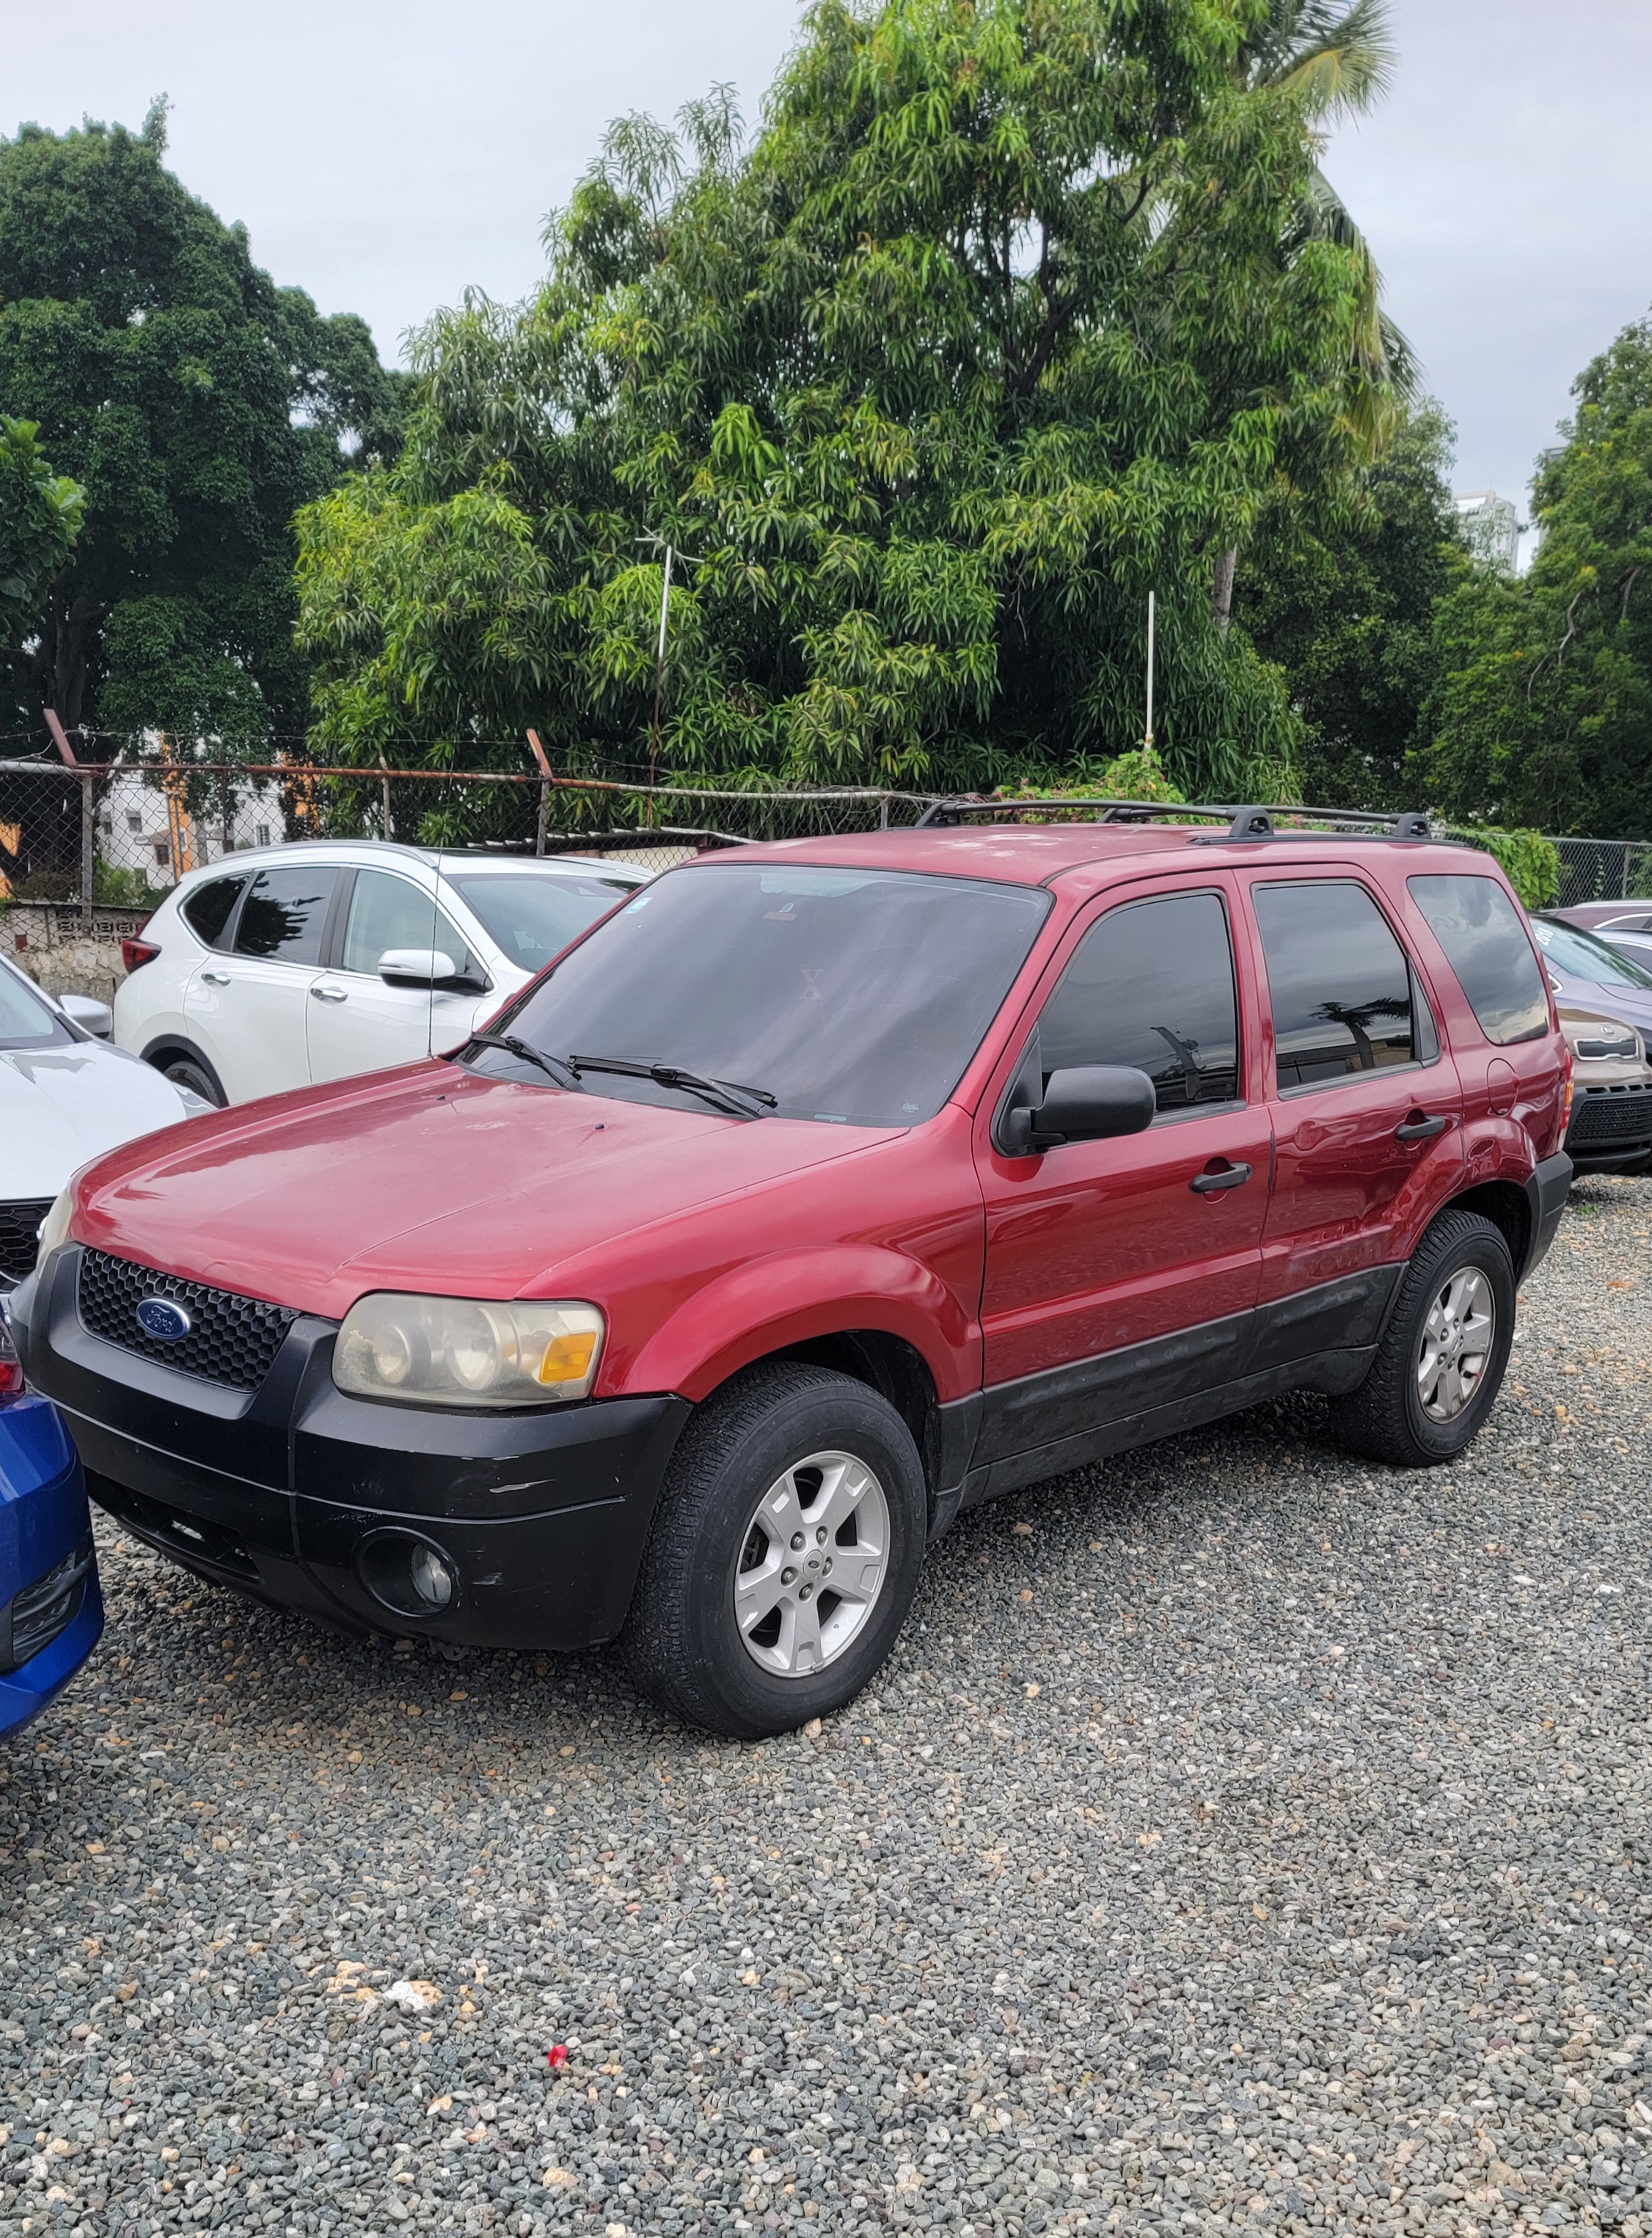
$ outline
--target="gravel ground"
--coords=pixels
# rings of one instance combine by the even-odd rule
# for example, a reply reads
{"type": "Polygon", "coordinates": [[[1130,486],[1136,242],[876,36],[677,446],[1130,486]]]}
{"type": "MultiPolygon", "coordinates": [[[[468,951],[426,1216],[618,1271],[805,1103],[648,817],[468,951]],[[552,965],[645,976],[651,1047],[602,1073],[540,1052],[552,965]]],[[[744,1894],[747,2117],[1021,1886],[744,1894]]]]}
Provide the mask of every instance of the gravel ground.
{"type": "Polygon", "coordinates": [[[638,1705],[605,1656],[561,1662],[346,1644],[204,1588],[105,1533],[109,1633],[72,1694],[0,1765],[4,1904],[0,2232],[562,2232],[830,2231],[1585,2230],[1652,2234],[1652,2046],[1647,1672],[1651,1182],[1584,1184],[1551,1261],[1532,1285],[1509,1387],[1472,1455],[1452,1473],[1403,1475],[1350,1463],[1305,1400],[1145,1451],[966,1518],[935,1556],[908,1636],[878,1694],[819,1731],[749,1747],[685,1736],[638,1705]],[[386,1996],[402,1983],[441,1992],[422,2013],[386,1996]]]}

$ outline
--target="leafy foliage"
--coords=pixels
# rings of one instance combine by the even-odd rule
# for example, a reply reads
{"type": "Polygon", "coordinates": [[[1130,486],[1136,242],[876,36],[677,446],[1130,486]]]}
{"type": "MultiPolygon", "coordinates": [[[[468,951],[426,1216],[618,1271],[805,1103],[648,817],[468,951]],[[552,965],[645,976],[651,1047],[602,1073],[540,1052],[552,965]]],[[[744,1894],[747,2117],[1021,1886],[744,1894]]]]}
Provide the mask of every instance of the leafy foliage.
{"type": "Polygon", "coordinates": [[[1553,841],[1534,830],[1471,826],[1454,827],[1453,837],[1470,841],[1491,854],[1497,861],[1529,910],[1551,906],[1559,899],[1561,868],[1560,851],[1553,841]]]}
{"type": "Polygon", "coordinates": [[[1309,506],[1293,493],[1283,494],[1269,509],[1239,567],[1234,607],[1263,657],[1280,665],[1307,732],[1297,758],[1303,798],[1329,806],[1408,806],[1405,755],[1423,742],[1422,713],[1439,679],[1439,654],[1433,631],[1436,606],[1468,573],[1468,560],[1456,533],[1449,484],[1451,428],[1436,406],[1426,405],[1402,423],[1381,457],[1331,507],[1309,506]]]}
{"type": "Polygon", "coordinates": [[[30,630],[45,590],[67,559],[83,520],[84,493],[70,478],[54,473],[38,441],[37,424],[0,414],[0,650],[9,653],[19,649],[30,630]]]}
{"type": "Polygon", "coordinates": [[[1358,251],[1302,222],[1316,175],[1312,89],[1249,67],[1244,43],[1269,13],[1264,0],[888,0],[878,6],[820,0],[748,151],[725,92],[687,109],[678,135],[626,118],[548,233],[548,281],[520,312],[475,298],[434,321],[418,341],[419,398],[401,462],[355,476],[300,515],[301,639],[317,665],[318,742],[329,755],[476,761],[532,722],[563,758],[648,759],[665,552],[672,552],[661,764],[732,782],[895,782],[964,789],[1100,767],[1140,738],[1145,592],[1158,590],[1160,745],[1173,780],[1195,795],[1280,794],[1299,723],[1243,633],[1217,634],[1209,591],[1213,555],[1243,540],[1281,485],[1330,487],[1363,453],[1376,375],[1357,348],[1370,277],[1358,251]]]}
{"type": "Polygon", "coordinates": [[[55,707],[67,725],[258,733],[301,728],[308,711],[306,671],[293,646],[291,513],[336,480],[349,455],[390,454],[399,405],[395,378],[381,369],[366,326],[355,317],[321,318],[305,295],[277,288],[251,262],[244,229],[224,225],[163,168],[164,111],[157,103],[140,134],[93,123],[59,136],[30,125],[0,146],[0,410],[30,414],[51,456],[84,489],[85,526],[32,577],[25,609],[5,645],[3,729],[39,732],[42,705],[55,707]]]}
{"type": "Polygon", "coordinates": [[[1523,821],[1555,831],[1640,837],[1652,828],[1652,320],[1629,327],[1575,384],[1577,410],[1563,448],[1540,468],[1534,504],[1544,536],[1528,574],[1517,579],[1489,568],[1471,572],[1439,608],[1435,632],[1439,679],[1430,705],[1431,738],[1416,758],[1432,798],[1450,812],[1523,821]]]}

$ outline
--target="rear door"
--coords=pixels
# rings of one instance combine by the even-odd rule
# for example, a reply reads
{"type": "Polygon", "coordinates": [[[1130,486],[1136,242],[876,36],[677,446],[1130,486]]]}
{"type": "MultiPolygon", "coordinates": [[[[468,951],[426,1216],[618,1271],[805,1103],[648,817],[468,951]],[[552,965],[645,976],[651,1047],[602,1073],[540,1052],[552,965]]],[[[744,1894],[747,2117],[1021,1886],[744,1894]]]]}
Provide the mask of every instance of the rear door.
{"type": "Polygon", "coordinates": [[[1374,1343],[1401,1263],[1420,1222],[1460,1184],[1464,1158],[1461,1087],[1453,1061],[1443,1052],[1435,1010],[1414,961],[1371,886],[1341,870],[1327,874],[1251,875],[1246,881],[1268,1001],[1274,1182],[1263,1240],[1256,1361],[1258,1370],[1374,1343]]]}
{"type": "Polygon", "coordinates": [[[323,939],[340,874],[331,864],[295,864],[259,871],[242,900],[227,951],[202,964],[192,976],[186,998],[186,1019],[202,1049],[212,1056],[229,1099],[233,1103],[308,1084],[309,1076],[306,1040],[308,990],[318,974],[323,939]]]}
{"type": "Polygon", "coordinates": [[[1247,1367],[1267,1196],[1271,1145],[1267,1109],[1249,1094],[1241,992],[1231,925],[1231,883],[1217,875],[1186,891],[1143,892],[1097,909],[1069,943],[1032,1036],[1018,1044],[1010,1076],[1033,1063],[1041,1074],[1090,1063],[1128,1064],[1154,1079],[1158,1116],[1143,1135],[1064,1145],[1037,1157],[1006,1157],[991,1141],[991,1109],[980,1121],[976,1149],[987,1215],[983,1313],[985,1400],[977,1462],[1008,1464],[1018,1455],[1043,1454],[1018,1480],[1083,1458],[1083,1440],[1236,1379],[1247,1367]]]}
{"type": "Polygon", "coordinates": [[[352,889],[341,901],[335,965],[319,973],[310,985],[306,1011],[309,1076],[319,1083],[414,1062],[463,1039],[485,996],[487,977],[450,916],[439,907],[433,894],[401,874],[375,869],[356,871],[352,889]],[[387,984],[379,976],[379,960],[388,950],[434,950],[447,956],[471,983],[467,992],[387,984]]]}

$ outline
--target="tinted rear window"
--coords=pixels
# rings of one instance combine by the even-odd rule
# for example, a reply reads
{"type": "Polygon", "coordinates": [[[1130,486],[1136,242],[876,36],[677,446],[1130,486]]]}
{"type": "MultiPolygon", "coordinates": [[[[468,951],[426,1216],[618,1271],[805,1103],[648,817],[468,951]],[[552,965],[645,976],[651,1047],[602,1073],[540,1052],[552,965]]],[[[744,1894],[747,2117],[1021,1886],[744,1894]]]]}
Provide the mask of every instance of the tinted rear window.
{"type": "Polygon", "coordinates": [[[1318,880],[1299,884],[1257,884],[1251,896],[1262,936],[1273,1016],[1277,1086],[1283,1091],[1416,1062],[1411,977],[1407,959],[1381,910],[1363,886],[1352,882],[1318,880]]]}
{"type": "Polygon", "coordinates": [[[236,930],[235,947],[238,954],[304,964],[319,964],[323,931],[337,874],[334,868],[295,867],[260,872],[245,901],[236,930]]]}
{"type": "Polygon", "coordinates": [[[1483,1032],[1493,1043],[1507,1044],[1538,1037],[1549,1029],[1549,1004],[1543,977],[1518,910],[1501,885],[1492,878],[1468,874],[1415,876],[1408,880],[1409,891],[1443,950],[1483,1032]]]}
{"type": "Polygon", "coordinates": [[[219,944],[245,880],[242,877],[230,877],[209,881],[196,888],[180,904],[182,913],[196,935],[209,947],[219,944]]]}

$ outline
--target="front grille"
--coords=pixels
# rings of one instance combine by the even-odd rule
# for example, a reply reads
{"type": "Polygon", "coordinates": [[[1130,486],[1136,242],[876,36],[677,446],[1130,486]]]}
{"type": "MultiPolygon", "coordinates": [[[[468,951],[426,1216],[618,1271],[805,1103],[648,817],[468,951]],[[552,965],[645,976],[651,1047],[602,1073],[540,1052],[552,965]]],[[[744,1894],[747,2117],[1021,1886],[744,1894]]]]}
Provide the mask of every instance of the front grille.
{"type": "Polygon", "coordinates": [[[78,1308],[81,1322],[90,1334],[169,1368],[232,1388],[255,1391],[264,1380],[297,1314],[293,1310],[202,1285],[89,1248],[83,1250],[78,1277],[78,1308]],[[153,1337],[138,1324],[136,1309],[143,1300],[153,1297],[167,1298],[184,1309],[192,1326],[182,1340],[169,1342],[153,1337]]]}
{"type": "Polygon", "coordinates": [[[49,1200],[0,1202],[0,1280],[20,1281],[33,1271],[37,1255],[37,1230],[51,1207],[49,1200]]]}
{"type": "Polygon", "coordinates": [[[93,1556],[93,1539],[88,1531],[72,1553],[17,1595],[0,1613],[0,1670],[11,1671],[21,1667],[50,1644],[72,1623],[83,1604],[86,1578],[93,1556]]]}
{"type": "Polygon", "coordinates": [[[1637,1083],[1589,1088],[1576,1094],[1567,1139],[1569,1148],[1632,1147],[1642,1141],[1652,1144],[1652,1089],[1637,1083]]]}

